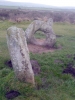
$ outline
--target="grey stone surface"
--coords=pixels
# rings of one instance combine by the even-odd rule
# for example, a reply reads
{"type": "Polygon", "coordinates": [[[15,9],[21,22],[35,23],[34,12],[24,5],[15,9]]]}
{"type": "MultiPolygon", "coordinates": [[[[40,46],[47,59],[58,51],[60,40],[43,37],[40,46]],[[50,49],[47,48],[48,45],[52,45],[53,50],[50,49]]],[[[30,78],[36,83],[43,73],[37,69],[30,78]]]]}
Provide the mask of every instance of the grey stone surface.
{"type": "Polygon", "coordinates": [[[25,33],[27,41],[31,43],[36,45],[40,45],[36,40],[36,37],[35,39],[34,34],[37,32],[35,31],[40,31],[44,32],[44,33],[46,36],[46,38],[43,44],[41,44],[41,45],[51,47],[53,47],[56,42],[56,36],[52,28],[53,22],[54,21],[50,18],[47,22],[39,20],[34,20],[28,27],[25,31],[25,33]]]}
{"type": "Polygon", "coordinates": [[[26,38],[25,37],[25,33],[21,28],[13,27],[15,26],[8,28],[7,31],[7,43],[11,59],[14,71],[17,78],[18,79],[21,81],[27,82],[30,83],[35,84],[34,79],[34,75],[30,61],[29,52],[27,45],[26,38]]]}

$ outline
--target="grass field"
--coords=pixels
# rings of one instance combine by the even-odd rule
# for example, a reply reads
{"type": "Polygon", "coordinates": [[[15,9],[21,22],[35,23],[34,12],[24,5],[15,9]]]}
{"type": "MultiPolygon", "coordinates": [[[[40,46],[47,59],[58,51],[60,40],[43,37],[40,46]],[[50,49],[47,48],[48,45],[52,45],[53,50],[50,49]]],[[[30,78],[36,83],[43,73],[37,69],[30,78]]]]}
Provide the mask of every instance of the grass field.
{"type": "MultiPolygon", "coordinates": [[[[0,100],[7,100],[5,97],[5,93],[8,91],[12,90],[16,90],[20,92],[21,95],[13,99],[14,100],[75,100],[75,77],[69,74],[64,74],[62,73],[64,69],[65,68],[66,68],[69,63],[72,63],[74,68],[75,66],[75,62],[74,58],[75,50],[75,25],[74,25],[67,23],[54,23],[53,27],[54,31],[59,37],[57,37],[57,45],[61,45],[62,47],[62,49],[60,50],[55,50],[54,52],[50,53],[36,54],[30,53],[30,58],[33,59],[37,60],[41,68],[41,72],[38,77],[37,75],[35,78],[36,83],[36,87],[34,88],[29,84],[23,83],[15,79],[14,73],[12,68],[11,70],[7,65],[6,67],[5,62],[9,60],[10,58],[7,46],[6,39],[6,32],[7,28],[11,26],[15,26],[15,25],[24,29],[25,30],[29,24],[30,22],[13,23],[8,21],[2,21],[4,22],[0,22],[0,100]]],[[[40,34],[36,34],[36,37],[39,38],[45,37],[40,34]]]]}

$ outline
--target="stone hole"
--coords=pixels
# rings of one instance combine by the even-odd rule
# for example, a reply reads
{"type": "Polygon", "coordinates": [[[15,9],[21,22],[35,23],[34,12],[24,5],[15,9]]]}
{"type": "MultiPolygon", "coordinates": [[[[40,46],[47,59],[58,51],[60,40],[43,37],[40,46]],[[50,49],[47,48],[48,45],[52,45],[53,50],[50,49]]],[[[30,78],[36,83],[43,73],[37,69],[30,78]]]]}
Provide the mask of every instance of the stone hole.
{"type": "Polygon", "coordinates": [[[35,32],[34,37],[36,39],[36,43],[38,44],[35,45],[39,45],[42,46],[44,43],[46,38],[46,34],[45,36],[44,32],[40,31],[36,31],[38,32],[35,32]]]}

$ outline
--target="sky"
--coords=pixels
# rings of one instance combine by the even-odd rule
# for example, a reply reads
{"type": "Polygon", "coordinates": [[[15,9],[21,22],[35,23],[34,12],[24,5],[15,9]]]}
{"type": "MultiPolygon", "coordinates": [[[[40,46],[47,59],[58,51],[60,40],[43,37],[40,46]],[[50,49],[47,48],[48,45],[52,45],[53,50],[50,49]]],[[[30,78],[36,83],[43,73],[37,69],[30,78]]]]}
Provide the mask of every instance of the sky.
{"type": "Polygon", "coordinates": [[[26,2],[35,3],[48,5],[52,6],[65,7],[65,6],[70,7],[75,7],[75,0],[4,0],[6,1],[19,2],[26,2]]]}

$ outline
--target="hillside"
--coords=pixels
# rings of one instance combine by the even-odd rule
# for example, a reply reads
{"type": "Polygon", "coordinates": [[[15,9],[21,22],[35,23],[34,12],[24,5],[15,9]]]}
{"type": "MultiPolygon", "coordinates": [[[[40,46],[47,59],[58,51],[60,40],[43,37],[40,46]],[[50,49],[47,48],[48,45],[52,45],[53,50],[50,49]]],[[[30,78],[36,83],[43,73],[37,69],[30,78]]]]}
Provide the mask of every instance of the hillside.
{"type": "Polygon", "coordinates": [[[45,5],[41,4],[31,3],[20,2],[16,2],[4,1],[0,1],[0,5],[5,6],[14,6],[27,7],[42,7],[49,8],[47,7],[55,8],[52,6],[45,5]]]}
{"type": "Polygon", "coordinates": [[[3,1],[0,0],[0,6],[11,6],[24,7],[33,7],[31,8],[35,7],[38,8],[38,7],[42,8],[46,8],[59,9],[66,9],[69,10],[67,9],[71,10],[75,9],[75,7],[60,7],[48,5],[40,4],[35,3],[23,2],[13,2],[2,0],[3,1]]]}

